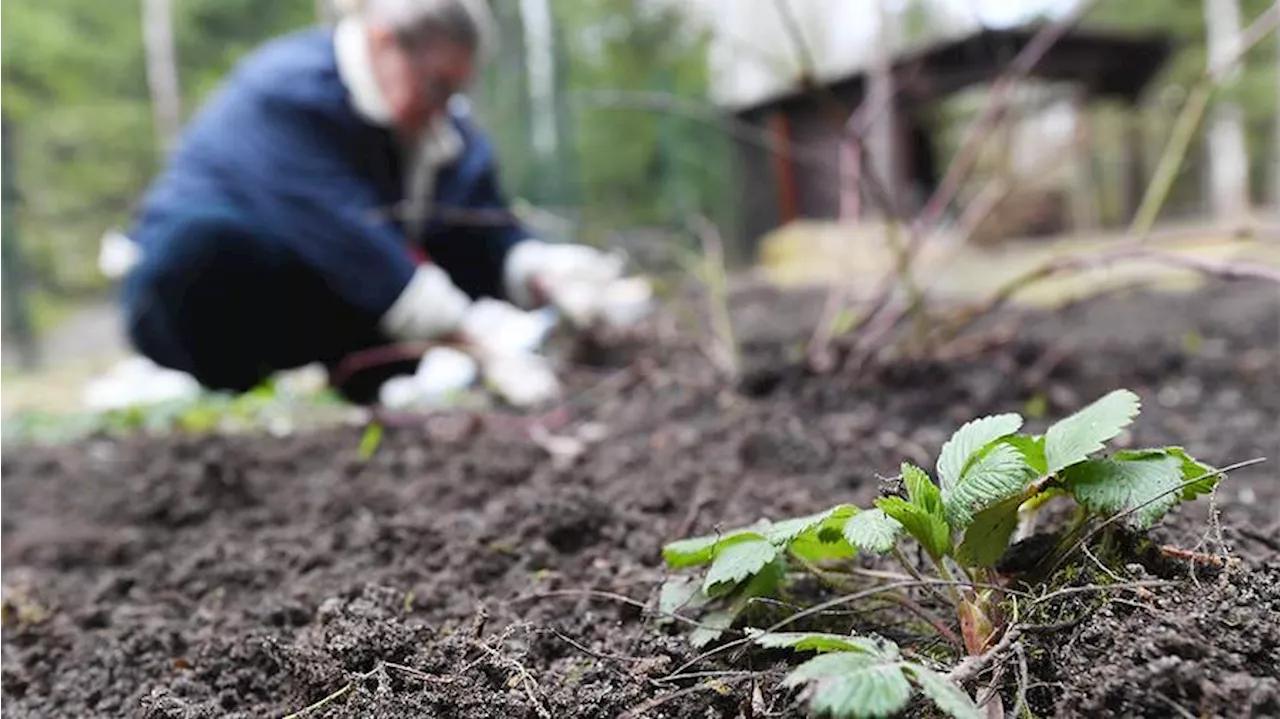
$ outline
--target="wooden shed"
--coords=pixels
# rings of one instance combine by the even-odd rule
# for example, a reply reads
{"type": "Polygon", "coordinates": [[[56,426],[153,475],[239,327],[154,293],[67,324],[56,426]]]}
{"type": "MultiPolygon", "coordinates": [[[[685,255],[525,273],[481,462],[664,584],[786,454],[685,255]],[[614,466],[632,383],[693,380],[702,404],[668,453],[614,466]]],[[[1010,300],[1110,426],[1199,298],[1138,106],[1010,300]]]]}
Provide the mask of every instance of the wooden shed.
{"type": "MultiPolygon", "coordinates": [[[[869,92],[870,79],[864,68],[818,85],[790,90],[745,106],[726,108],[741,122],[751,126],[737,143],[735,175],[738,179],[738,257],[750,256],[762,235],[795,219],[834,219],[840,216],[842,200],[847,201],[848,173],[840,165],[848,160],[845,124],[869,92]]],[[[891,80],[893,91],[891,171],[894,197],[908,205],[936,187],[944,168],[932,133],[922,121],[923,110],[958,91],[995,81],[1037,33],[1036,25],[1005,29],[991,29],[899,53],[892,61],[891,80]]],[[[1071,84],[1084,103],[1105,98],[1131,106],[1137,102],[1174,50],[1171,42],[1164,37],[1130,35],[1078,28],[1058,40],[1032,70],[1027,80],[1071,84]]],[[[1134,159],[1135,174],[1141,173],[1141,159],[1134,159]]]]}

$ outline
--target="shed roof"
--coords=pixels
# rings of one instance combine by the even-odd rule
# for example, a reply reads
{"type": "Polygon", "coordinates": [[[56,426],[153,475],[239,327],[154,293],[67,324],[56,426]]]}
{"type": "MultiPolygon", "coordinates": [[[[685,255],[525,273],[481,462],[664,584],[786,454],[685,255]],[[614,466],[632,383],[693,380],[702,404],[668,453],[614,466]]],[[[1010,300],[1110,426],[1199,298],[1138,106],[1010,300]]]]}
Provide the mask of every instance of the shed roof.
{"type": "MultiPolygon", "coordinates": [[[[1075,29],[1058,40],[1032,70],[1029,77],[1042,80],[1079,82],[1094,94],[1129,101],[1136,100],[1159,72],[1174,50],[1174,43],[1167,36],[1156,34],[1141,35],[1094,29],[1075,29]]],[[[1037,23],[1012,28],[988,29],[907,49],[896,55],[893,66],[900,93],[908,100],[923,101],[938,99],[972,85],[995,80],[1019,52],[1031,42],[1040,28],[1037,23]]],[[[809,100],[817,91],[811,88],[793,87],[753,102],[729,107],[737,115],[753,115],[809,100]]],[[[822,92],[834,91],[840,95],[861,93],[868,74],[864,66],[836,77],[821,79],[822,92]]]]}

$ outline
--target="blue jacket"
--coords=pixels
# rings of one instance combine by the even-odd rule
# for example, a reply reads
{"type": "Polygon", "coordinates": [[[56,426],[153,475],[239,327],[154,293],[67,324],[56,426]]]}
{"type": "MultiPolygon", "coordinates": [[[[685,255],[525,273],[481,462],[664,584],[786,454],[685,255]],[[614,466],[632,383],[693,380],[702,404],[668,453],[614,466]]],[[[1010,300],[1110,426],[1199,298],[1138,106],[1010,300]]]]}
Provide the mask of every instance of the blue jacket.
{"type": "MultiPolygon", "coordinates": [[[[250,228],[257,241],[287,246],[354,310],[373,319],[382,316],[406,286],[416,266],[411,244],[423,249],[469,295],[501,297],[502,264],[509,248],[527,236],[515,221],[467,221],[436,211],[418,237],[408,238],[394,210],[405,198],[402,162],[395,137],[389,130],[369,124],[357,114],[339,74],[332,30],[308,29],[274,40],[248,56],[192,119],[168,165],[144,197],[130,235],[146,251],[152,243],[169,241],[163,228],[195,206],[223,208],[250,228]]],[[[504,210],[507,204],[499,188],[492,145],[468,119],[453,117],[466,145],[459,157],[436,174],[434,206],[467,210],[504,210]]]]}

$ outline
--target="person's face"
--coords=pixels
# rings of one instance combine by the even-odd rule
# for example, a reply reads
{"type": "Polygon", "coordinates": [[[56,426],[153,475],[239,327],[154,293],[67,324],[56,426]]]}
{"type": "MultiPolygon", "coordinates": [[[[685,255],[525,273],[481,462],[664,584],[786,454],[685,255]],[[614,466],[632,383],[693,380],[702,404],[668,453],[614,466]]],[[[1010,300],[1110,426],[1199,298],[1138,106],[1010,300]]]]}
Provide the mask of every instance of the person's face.
{"type": "Polygon", "coordinates": [[[396,128],[405,136],[414,136],[433,118],[444,111],[451,96],[465,88],[471,78],[474,65],[473,53],[460,44],[440,41],[406,45],[392,32],[383,28],[373,27],[369,31],[370,50],[374,74],[388,104],[396,128]]]}

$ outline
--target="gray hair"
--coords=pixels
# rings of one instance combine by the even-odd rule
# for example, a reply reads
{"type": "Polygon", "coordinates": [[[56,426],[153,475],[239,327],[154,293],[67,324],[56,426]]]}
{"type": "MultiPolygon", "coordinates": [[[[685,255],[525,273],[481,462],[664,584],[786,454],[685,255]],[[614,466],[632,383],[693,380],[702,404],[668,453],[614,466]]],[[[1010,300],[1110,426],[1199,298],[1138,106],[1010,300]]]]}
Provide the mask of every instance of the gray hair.
{"type": "Polygon", "coordinates": [[[486,58],[496,51],[497,37],[496,24],[486,0],[346,0],[346,5],[367,22],[384,26],[394,31],[405,43],[415,44],[432,39],[441,39],[461,45],[474,52],[478,58],[486,58]]]}

